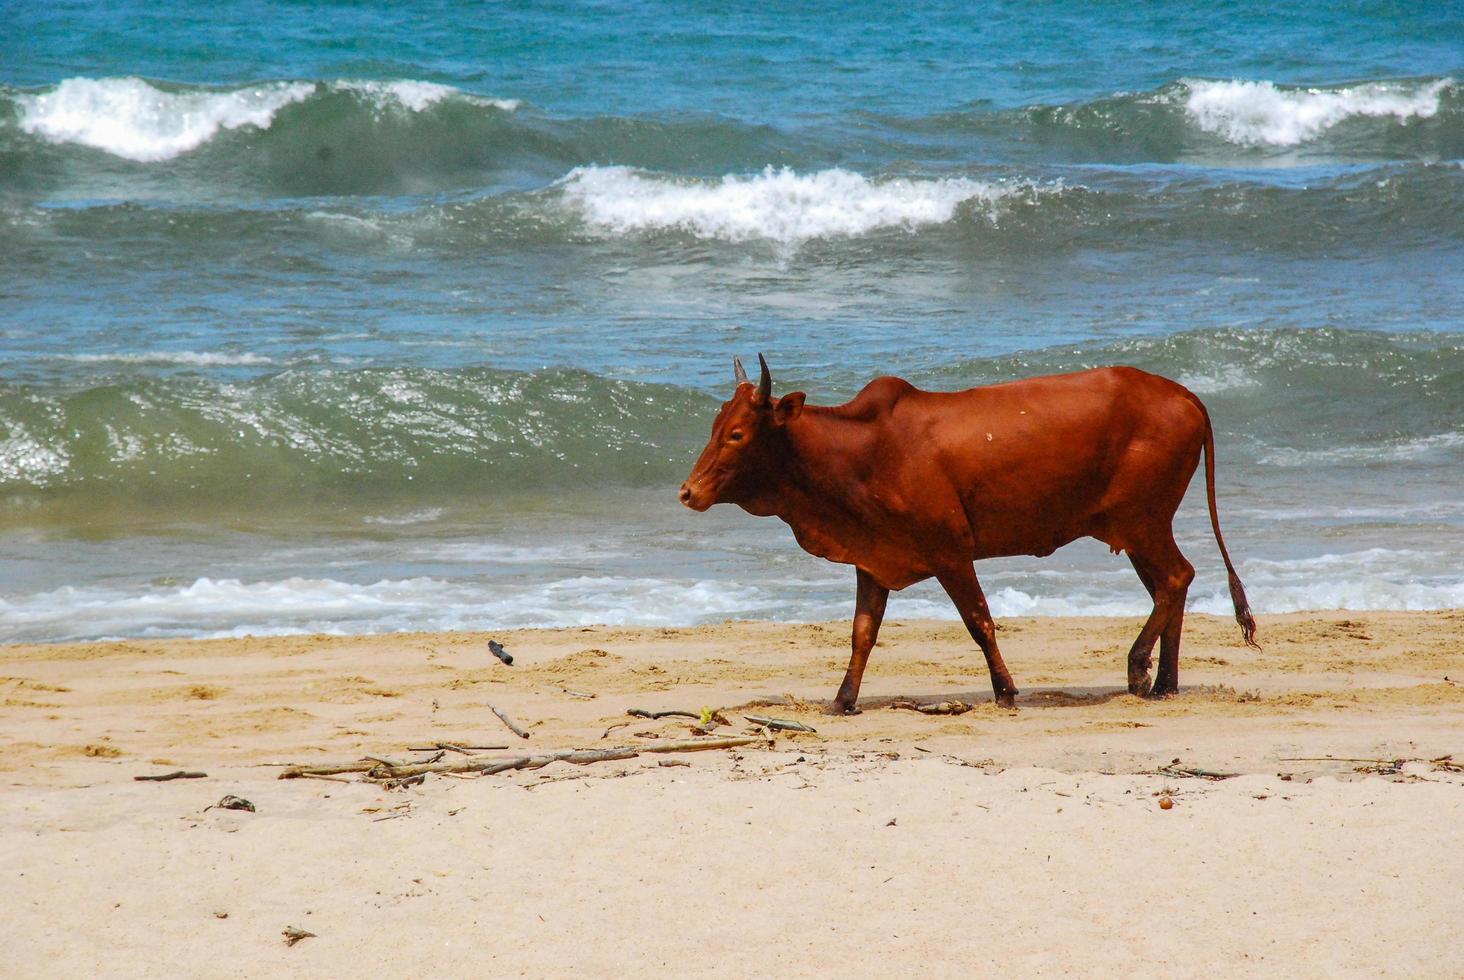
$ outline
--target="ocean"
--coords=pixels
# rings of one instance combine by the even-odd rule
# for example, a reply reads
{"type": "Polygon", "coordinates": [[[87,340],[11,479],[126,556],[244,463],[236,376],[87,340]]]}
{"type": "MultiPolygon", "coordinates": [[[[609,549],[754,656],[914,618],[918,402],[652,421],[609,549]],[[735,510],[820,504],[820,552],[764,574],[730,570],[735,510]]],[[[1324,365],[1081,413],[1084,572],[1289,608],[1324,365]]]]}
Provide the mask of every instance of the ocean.
{"type": "MultiPolygon", "coordinates": [[[[783,525],[722,506],[697,516],[675,497],[732,385],[731,356],[768,355],[778,392],[801,388],[816,405],[842,402],[880,373],[942,390],[1103,364],[1128,363],[1181,380],[1204,399],[1216,424],[1220,520],[1256,611],[1464,607],[1464,17],[1455,4],[1076,3],[898,4],[508,4],[180,3],[10,5],[0,41],[0,641],[185,636],[844,618],[853,608],[853,571],[802,554],[783,525]]],[[[995,615],[1141,614],[1149,601],[1127,561],[1088,541],[1050,557],[978,564],[995,615]]],[[[1230,601],[1200,495],[1192,490],[1178,521],[1179,542],[1198,570],[1189,608],[1226,615],[1230,601]]],[[[893,597],[890,618],[955,615],[928,583],[893,597]]]]}

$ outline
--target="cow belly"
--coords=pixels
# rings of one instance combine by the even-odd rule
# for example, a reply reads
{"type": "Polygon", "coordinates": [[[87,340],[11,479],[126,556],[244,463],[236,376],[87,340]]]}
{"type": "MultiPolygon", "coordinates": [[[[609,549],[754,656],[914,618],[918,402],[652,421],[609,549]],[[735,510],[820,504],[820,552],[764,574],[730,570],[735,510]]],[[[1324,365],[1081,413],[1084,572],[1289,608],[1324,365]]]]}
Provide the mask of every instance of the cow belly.
{"type": "Polygon", "coordinates": [[[934,576],[938,568],[950,565],[952,556],[949,552],[950,534],[941,535],[934,539],[913,533],[910,523],[866,522],[855,528],[841,528],[841,534],[822,526],[789,522],[790,526],[800,547],[808,553],[832,562],[856,566],[866,572],[881,586],[897,591],[934,576]],[[944,547],[934,540],[946,542],[944,547]]]}

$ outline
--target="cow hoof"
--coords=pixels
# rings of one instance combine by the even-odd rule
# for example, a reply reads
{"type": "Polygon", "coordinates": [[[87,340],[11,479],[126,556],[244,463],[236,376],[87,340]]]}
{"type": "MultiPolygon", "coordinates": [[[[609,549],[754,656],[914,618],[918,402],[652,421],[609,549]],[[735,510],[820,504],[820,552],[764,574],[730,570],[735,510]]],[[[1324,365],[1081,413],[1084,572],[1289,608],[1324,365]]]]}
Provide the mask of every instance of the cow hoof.
{"type": "Polygon", "coordinates": [[[994,697],[995,702],[998,706],[1009,709],[1016,709],[1015,698],[1016,692],[1005,692],[1007,693],[996,694],[994,697]]]}
{"type": "Polygon", "coordinates": [[[828,713],[832,715],[839,715],[850,716],[862,714],[862,710],[855,704],[842,704],[838,702],[834,702],[828,709],[828,713]]]}
{"type": "Polygon", "coordinates": [[[1131,694],[1143,698],[1148,697],[1153,689],[1150,678],[1146,672],[1138,676],[1131,675],[1128,684],[1128,689],[1131,694]]]}
{"type": "Polygon", "coordinates": [[[1177,694],[1177,685],[1161,679],[1155,683],[1146,696],[1151,699],[1156,700],[1166,699],[1177,694]]]}

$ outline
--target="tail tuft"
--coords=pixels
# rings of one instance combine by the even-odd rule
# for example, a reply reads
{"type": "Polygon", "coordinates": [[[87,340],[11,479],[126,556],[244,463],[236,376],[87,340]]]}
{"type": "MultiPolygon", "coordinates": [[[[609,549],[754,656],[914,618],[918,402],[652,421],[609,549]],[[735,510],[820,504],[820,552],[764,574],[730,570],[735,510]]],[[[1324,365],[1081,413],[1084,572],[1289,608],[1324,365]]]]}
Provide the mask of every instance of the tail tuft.
{"type": "Polygon", "coordinates": [[[1243,586],[1236,572],[1232,569],[1228,570],[1229,587],[1235,611],[1236,620],[1242,629],[1245,643],[1252,648],[1259,650],[1259,645],[1255,640],[1256,624],[1248,603],[1243,586]]]}

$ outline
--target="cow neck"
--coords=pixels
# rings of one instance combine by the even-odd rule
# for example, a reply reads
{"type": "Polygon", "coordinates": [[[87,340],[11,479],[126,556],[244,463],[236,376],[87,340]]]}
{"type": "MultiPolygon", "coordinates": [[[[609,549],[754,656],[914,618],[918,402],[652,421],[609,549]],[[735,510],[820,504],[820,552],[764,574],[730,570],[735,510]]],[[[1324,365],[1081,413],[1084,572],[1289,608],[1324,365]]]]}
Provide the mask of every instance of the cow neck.
{"type": "Polygon", "coordinates": [[[783,442],[773,461],[774,477],[766,482],[754,513],[778,517],[791,526],[802,548],[834,561],[852,561],[869,529],[867,520],[849,492],[850,481],[867,469],[869,456],[873,451],[874,434],[868,423],[843,417],[828,407],[807,406],[799,418],[785,426],[783,442]]]}

